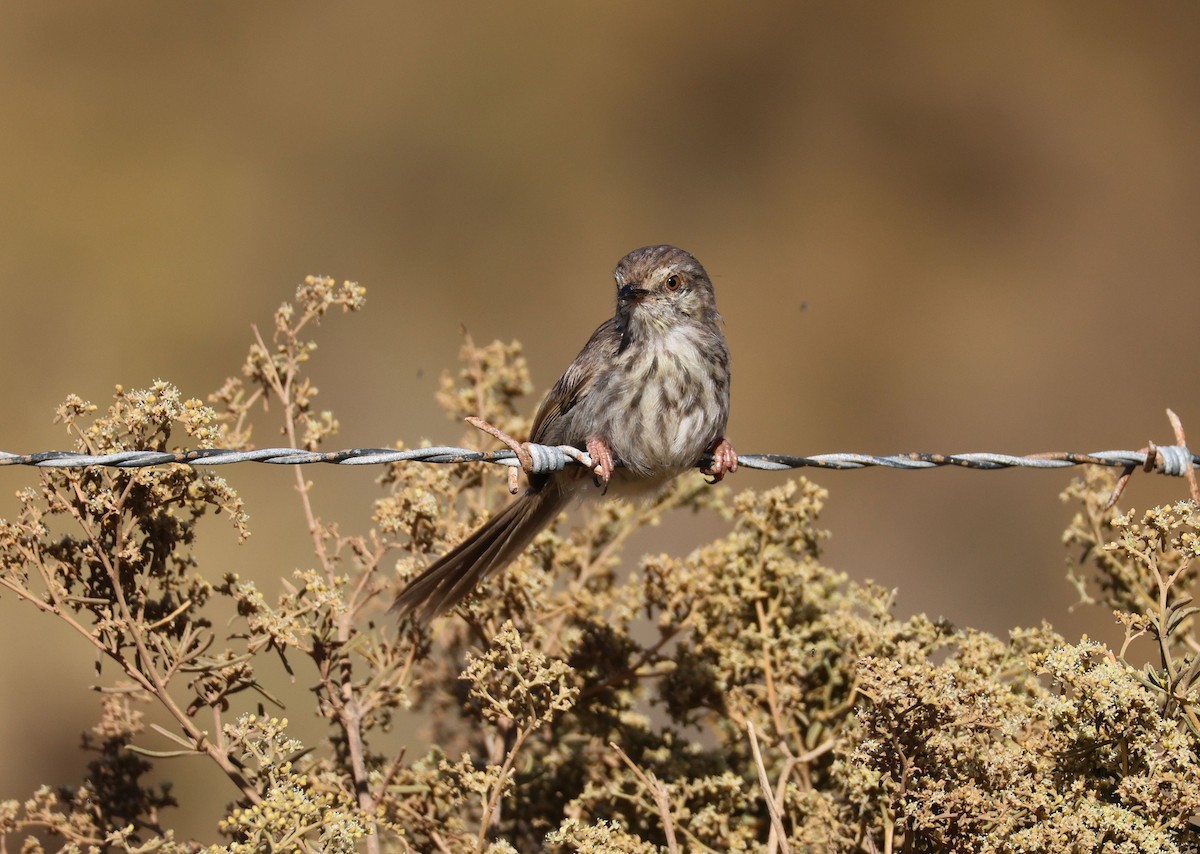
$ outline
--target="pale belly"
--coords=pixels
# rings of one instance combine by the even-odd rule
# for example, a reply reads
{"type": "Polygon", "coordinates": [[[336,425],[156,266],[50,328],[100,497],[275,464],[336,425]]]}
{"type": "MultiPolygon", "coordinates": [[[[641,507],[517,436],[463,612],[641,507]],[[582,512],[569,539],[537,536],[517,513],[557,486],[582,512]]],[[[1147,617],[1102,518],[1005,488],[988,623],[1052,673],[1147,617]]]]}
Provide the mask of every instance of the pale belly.
{"type": "Polygon", "coordinates": [[[603,426],[600,433],[631,474],[648,481],[665,481],[694,466],[701,456],[724,431],[728,414],[728,375],[723,366],[718,375],[710,354],[702,349],[700,340],[693,335],[678,332],[657,347],[624,354],[613,374],[615,378],[606,389],[598,422],[603,426]]]}

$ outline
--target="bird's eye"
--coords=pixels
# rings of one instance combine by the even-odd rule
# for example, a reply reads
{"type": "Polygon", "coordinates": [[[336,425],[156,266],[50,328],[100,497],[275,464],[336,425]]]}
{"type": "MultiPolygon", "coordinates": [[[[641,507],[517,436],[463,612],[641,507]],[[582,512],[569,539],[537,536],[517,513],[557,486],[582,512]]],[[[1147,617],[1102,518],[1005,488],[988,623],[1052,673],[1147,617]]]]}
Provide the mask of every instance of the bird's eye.
{"type": "Polygon", "coordinates": [[[680,280],[678,276],[672,275],[667,279],[665,284],[667,289],[671,291],[674,291],[678,289],[680,285],[680,280]]]}

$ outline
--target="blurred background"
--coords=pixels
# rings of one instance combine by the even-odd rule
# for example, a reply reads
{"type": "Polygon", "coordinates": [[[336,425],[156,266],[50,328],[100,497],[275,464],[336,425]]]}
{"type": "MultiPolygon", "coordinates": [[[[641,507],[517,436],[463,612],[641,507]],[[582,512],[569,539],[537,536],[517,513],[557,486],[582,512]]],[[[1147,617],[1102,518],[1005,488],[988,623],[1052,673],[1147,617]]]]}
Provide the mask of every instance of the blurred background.
{"type": "MultiPolygon", "coordinates": [[[[69,446],[53,408],[72,391],[104,407],[115,383],[140,388],[161,377],[202,398],[239,368],[252,333],[310,272],[358,281],[369,289],[366,313],[325,321],[313,367],[323,407],[340,417],[339,447],[457,441],[463,428],[446,420],[432,398],[441,372],[455,369],[462,324],[480,341],[520,338],[542,394],[613,307],[612,265],[630,248],[667,241],[695,252],[714,278],[735,363],[731,438],[742,452],[1033,451],[1123,449],[1172,439],[1163,408],[1173,406],[1200,444],[1200,402],[1196,388],[1200,197],[1200,6],[1193,3],[822,4],[622,3],[60,3],[6,5],[0,30],[0,382],[5,390],[0,449],[19,453],[69,446]]],[[[830,491],[828,563],[853,577],[899,588],[898,608],[997,632],[1047,619],[1069,636],[1113,637],[1111,614],[1072,606],[1060,535],[1075,510],[1058,501],[1071,472],[865,471],[815,474],[830,491]]],[[[40,783],[76,783],[86,762],[76,736],[97,718],[92,653],[60,626],[4,595],[0,612],[0,798],[25,798],[40,783]]],[[[289,471],[243,465],[222,472],[245,497],[255,536],[242,548],[222,519],[204,529],[201,566],[214,578],[234,570],[272,590],[296,568],[311,565],[289,471]]],[[[366,527],[377,471],[315,471],[317,509],[349,531],[366,527]]],[[[169,816],[183,832],[214,842],[216,810],[231,796],[199,761],[170,766],[181,800],[209,785],[215,812],[169,816]]],[[[711,520],[682,518],[637,541],[644,550],[687,549],[715,535],[711,520]]],[[[1187,495],[1182,481],[1140,475],[1122,503],[1138,508],[1187,495]]],[[[15,513],[14,491],[38,481],[34,470],[0,469],[0,518],[15,513]]],[[[771,487],[786,476],[748,472],[730,479],[732,487],[771,487]]],[[[280,440],[260,427],[259,445],[280,440]]]]}

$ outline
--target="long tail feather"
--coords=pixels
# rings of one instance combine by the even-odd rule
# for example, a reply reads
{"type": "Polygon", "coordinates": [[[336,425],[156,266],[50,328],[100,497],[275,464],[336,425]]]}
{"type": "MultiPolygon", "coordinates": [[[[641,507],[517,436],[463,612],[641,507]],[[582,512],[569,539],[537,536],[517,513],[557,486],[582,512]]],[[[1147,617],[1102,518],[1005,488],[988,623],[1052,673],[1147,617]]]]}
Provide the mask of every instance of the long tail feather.
{"type": "Polygon", "coordinates": [[[427,621],[458,604],[488,575],[503,568],[519,555],[542,529],[546,527],[569,502],[570,494],[553,481],[538,492],[529,491],[478,528],[459,545],[434,563],[408,584],[395,600],[392,610],[427,621]]]}

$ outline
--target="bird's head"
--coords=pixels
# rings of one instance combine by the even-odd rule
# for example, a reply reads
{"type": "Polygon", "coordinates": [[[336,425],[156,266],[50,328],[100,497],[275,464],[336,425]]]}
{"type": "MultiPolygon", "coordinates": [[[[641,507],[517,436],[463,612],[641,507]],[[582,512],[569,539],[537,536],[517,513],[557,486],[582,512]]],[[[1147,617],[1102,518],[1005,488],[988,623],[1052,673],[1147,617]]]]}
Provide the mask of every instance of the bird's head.
{"type": "Polygon", "coordinates": [[[707,322],[712,320],[716,312],[714,288],[704,268],[690,253],[669,245],[646,246],[631,252],[619,261],[614,273],[617,289],[617,314],[619,318],[657,325],[669,325],[690,319],[707,322]]]}

